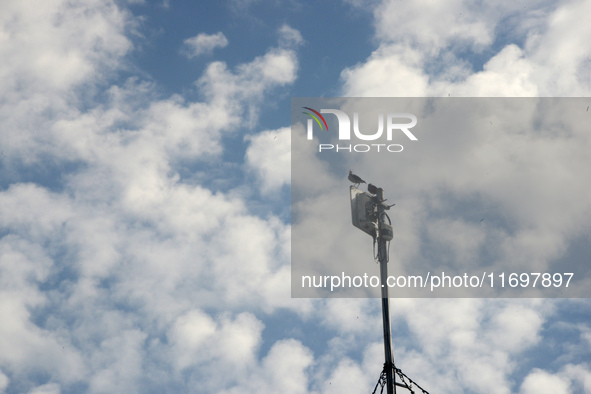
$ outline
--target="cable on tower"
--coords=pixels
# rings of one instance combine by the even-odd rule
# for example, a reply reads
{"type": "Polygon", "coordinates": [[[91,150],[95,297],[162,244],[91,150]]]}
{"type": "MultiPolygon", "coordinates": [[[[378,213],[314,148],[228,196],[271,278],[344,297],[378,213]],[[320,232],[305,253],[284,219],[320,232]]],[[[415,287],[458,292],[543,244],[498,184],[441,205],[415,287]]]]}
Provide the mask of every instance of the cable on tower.
{"type": "MultiPolygon", "coordinates": [[[[398,387],[406,388],[412,394],[416,394],[416,391],[412,389],[415,387],[418,389],[424,394],[429,394],[428,392],[410,378],[399,369],[393,366],[393,370],[401,379],[402,383],[394,383],[398,387]]],[[[378,387],[380,387],[380,394],[382,394],[385,386],[386,386],[386,364],[384,364],[384,368],[381,373],[377,383],[373,390],[372,394],[376,394],[378,387]]]]}

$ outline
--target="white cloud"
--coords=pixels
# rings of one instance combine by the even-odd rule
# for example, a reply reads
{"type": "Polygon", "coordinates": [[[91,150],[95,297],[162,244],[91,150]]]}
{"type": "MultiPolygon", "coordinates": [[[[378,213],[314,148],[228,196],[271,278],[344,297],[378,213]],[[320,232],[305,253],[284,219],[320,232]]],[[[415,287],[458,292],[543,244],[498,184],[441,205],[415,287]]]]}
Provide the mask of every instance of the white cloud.
{"type": "Polygon", "coordinates": [[[291,339],[276,342],[261,362],[260,368],[249,376],[242,376],[237,386],[228,390],[219,392],[225,394],[235,394],[247,392],[252,393],[265,393],[279,391],[283,393],[295,394],[308,393],[309,380],[307,370],[312,364],[313,360],[313,356],[310,350],[305,347],[298,341],[291,339]]]}
{"type": "MultiPolygon", "coordinates": [[[[442,392],[456,392],[459,386],[474,392],[487,393],[493,384],[497,392],[513,393],[507,375],[512,371],[515,361],[519,359],[521,352],[535,345],[540,339],[538,334],[542,328],[542,322],[549,312],[539,307],[542,303],[538,301],[456,299],[416,300],[398,300],[393,304],[395,316],[405,317],[418,343],[413,343],[411,347],[419,349],[419,354],[413,357],[422,360],[437,360],[438,365],[447,365],[445,369],[438,369],[434,364],[427,375],[424,370],[416,370],[415,374],[425,375],[432,385],[440,379],[445,383],[439,386],[442,392]],[[450,370],[456,371],[457,377],[451,380],[446,376],[450,370]],[[518,319],[508,325],[503,317],[518,319]],[[434,374],[440,375],[438,379],[434,374]]],[[[403,359],[400,365],[413,364],[407,362],[403,351],[403,359]]],[[[412,370],[405,372],[413,378],[412,370]]],[[[418,382],[427,389],[427,383],[418,382]]]]}
{"type": "Polygon", "coordinates": [[[367,378],[361,368],[355,363],[348,359],[344,359],[338,363],[329,376],[326,377],[321,388],[321,393],[356,393],[369,392],[373,383],[367,378]]]}
{"type": "Polygon", "coordinates": [[[452,91],[454,96],[468,96],[472,95],[484,97],[496,96],[515,97],[533,97],[537,96],[540,88],[532,79],[531,74],[535,67],[535,65],[525,57],[522,50],[515,45],[511,44],[504,48],[484,65],[482,72],[473,74],[466,78],[465,83],[457,87],[443,82],[438,93],[445,96],[445,90],[452,91]]]}
{"type": "Polygon", "coordinates": [[[344,70],[341,74],[344,84],[344,95],[354,97],[378,97],[401,96],[418,97],[427,95],[428,77],[421,68],[424,56],[419,51],[404,47],[396,46],[389,47],[384,45],[373,53],[366,62],[344,70]]]}
{"type": "Polygon", "coordinates": [[[325,304],[318,308],[319,317],[322,318],[322,323],[342,333],[348,334],[352,333],[361,336],[369,334],[382,325],[381,316],[376,313],[379,309],[380,303],[377,299],[333,299],[327,300],[325,304]]]}
{"type": "Polygon", "coordinates": [[[60,394],[61,390],[59,385],[54,383],[49,383],[41,386],[39,386],[30,391],[29,390],[29,394],[60,394]]]}
{"type": "Polygon", "coordinates": [[[131,23],[130,15],[116,6],[112,1],[88,0],[74,4],[63,4],[61,0],[31,1],[26,8],[18,2],[2,2],[0,9],[1,42],[0,55],[5,60],[0,67],[3,82],[0,87],[0,91],[7,101],[13,102],[17,97],[33,101],[44,98],[34,96],[34,93],[43,93],[51,97],[55,91],[64,91],[78,84],[101,78],[116,67],[121,57],[130,50],[132,44],[123,32],[131,23]]]}
{"type": "Polygon", "coordinates": [[[251,314],[247,313],[241,313],[231,320],[225,315],[217,316],[216,321],[200,310],[192,310],[177,319],[168,335],[172,345],[171,350],[171,357],[177,368],[183,370],[192,367],[202,367],[209,365],[205,370],[211,369],[212,364],[220,364],[231,367],[232,369],[244,371],[248,366],[256,362],[256,353],[260,345],[263,327],[262,323],[251,314]]]}
{"type": "Polygon", "coordinates": [[[256,172],[262,183],[262,187],[263,192],[267,193],[275,191],[282,186],[289,183],[291,178],[291,157],[290,128],[285,127],[278,130],[266,131],[245,138],[251,142],[246,153],[246,163],[256,172]]]}
{"type": "MultiPolygon", "coordinates": [[[[0,89],[9,99],[1,109],[3,165],[12,178],[1,178],[13,184],[0,192],[2,232],[0,267],[0,307],[2,311],[0,364],[7,383],[18,377],[19,383],[34,388],[39,372],[53,379],[36,390],[70,391],[76,385],[86,385],[88,392],[145,392],[144,388],[165,387],[177,378],[184,393],[193,382],[178,371],[207,369],[205,361],[214,359],[219,371],[258,364],[257,357],[263,326],[253,313],[270,313],[278,308],[306,309],[310,303],[293,303],[289,297],[289,226],[271,215],[262,219],[248,212],[245,201],[229,193],[215,192],[195,180],[208,179],[208,168],[215,170],[221,162],[222,136],[254,125],[261,100],[271,89],[293,83],[299,65],[294,51],[282,45],[293,46],[299,33],[285,27],[281,44],[251,61],[232,68],[221,62],[212,63],[197,82],[204,101],[188,101],[180,96],[157,98],[156,87],[133,78],[105,90],[106,101],[95,102],[90,88],[118,69],[131,45],[125,31],[135,26],[132,17],[112,3],[90,1],[76,6],[48,1],[35,6],[3,3],[3,32],[14,36],[16,43],[1,47],[10,60],[0,67],[3,76],[0,89]],[[42,174],[46,187],[22,179],[22,169],[42,174]],[[214,319],[202,309],[230,314],[207,329],[214,319]],[[201,167],[193,177],[181,177],[179,169],[201,167]],[[30,64],[36,58],[45,59],[41,68],[30,64]],[[253,311],[232,314],[233,308],[253,311]],[[204,324],[201,334],[192,329],[204,324]]],[[[312,358],[304,347],[290,342],[282,345],[301,353],[303,362],[282,361],[274,350],[268,355],[271,365],[254,367],[272,373],[271,366],[287,362],[286,367],[302,365],[299,377],[312,358]]],[[[197,371],[194,377],[207,378],[197,371]]]]}
{"type": "Polygon", "coordinates": [[[37,284],[47,280],[53,265],[48,255],[38,244],[30,242],[15,235],[5,235],[0,242],[0,276],[2,284],[0,294],[0,312],[5,317],[0,324],[0,364],[7,367],[9,371],[25,375],[40,370],[48,371],[67,383],[84,377],[84,366],[77,351],[69,346],[69,338],[62,333],[41,328],[30,321],[32,310],[46,307],[50,302],[48,295],[40,291],[37,284]]]}
{"type": "Polygon", "coordinates": [[[561,376],[566,379],[571,381],[571,387],[574,389],[581,389],[586,393],[591,391],[591,370],[588,365],[574,365],[570,364],[565,366],[561,372],[561,376]]]}
{"type": "Polygon", "coordinates": [[[89,392],[96,393],[112,392],[122,390],[129,392],[135,391],[143,375],[144,344],[147,334],[137,329],[129,329],[118,333],[109,337],[103,338],[100,344],[100,348],[93,351],[91,359],[92,369],[92,375],[89,380],[89,392]]]}
{"type": "Polygon", "coordinates": [[[560,377],[538,369],[535,369],[526,377],[521,386],[520,393],[527,394],[566,394],[571,392],[569,386],[568,382],[560,377]]]}
{"type": "MultiPolygon", "coordinates": [[[[133,18],[113,2],[87,0],[76,4],[54,0],[31,3],[3,2],[0,6],[0,76],[3,170],[11,186],[0,191],[0,221],[3,235],[0,245],[0,349],[0,392],[16,382],[36,392],[68,392],[81,385],[91,392],[207,391],[226,393],[263,392],[351,392],[374,386],[382,365],[379,300],[292,301],[289,294],[290,226],[272,215],[262,218],[251,213],[240,193],[217,191],[208,184],[222,171],[223,138],[255,126],[259,108],[268,93],[295,82],[299,64],[294,48],[304,42],[300,33],[286,24],[279,29],[279,45],[234,68],[222,62],[211,63],[196,83],[203,101],[191,101],[180,96],[158,97],[155,86],[133,79],[106,89],[107,101],[97,103],[87,97],[121,67],[132,46],[127,32],[136,26],[133,18]],[[275,327],[265,327],[263,316],[281,310],[288,314],[299,314],[303,341],[316,340],[307,323],[329,337],[327,354],[317,354],[275,327]],[[349,357],[350,343],[363,358],[360,362],[349,357]],[[45,186],[34,183],[32,173],[46,180],[45,186]],[[41,373],[49,382],[36,381],[41,373]]],[[[467,21],[452,13],[436,18],[442,7],[416,20],[420,29],[411,33],[413,47],[388,24],[401,22],[412,30],[408,15],[419,15],[406,3],[400,15],[377,15],[382,46],[368,60],[344,72],[345,92],[364,95],[473,93],[531,95],[547,92],[584,92],[586,63],[585,25],[569,28],[576,14],[584,15],[588,6],[569,2],[555,11],[533,13],[526,22],[535,32],[523,35],[526,45],[508,45],[489,59],[483,70],[473,76],[466,64],[450,54],[453,69],[437,79],[426,68],[451,46],[480,51],[494,40],[496,22],[484,21],[476,8],[466,12],[467,21]],[[569,39],[577,43],[560,53],[566,58],[548,60],[544,40],[549,41],[550,51],[569,39]],[[557,78],[559,68],[568,66],[566,75],[557,78]]],[[[410,330],[395,333],[399,366],[428,389],[486,391],[489,381],[507,393],[513,389],[508,377],[516,360],[543,339],[543,324],[552,313],[539,304],[469,300],[395,300],[395,323],[410,330]]],[[[573,232],[570,220],[582,205],[569,197],[561,200],[574,208],[561,212],[552,210],[542,219],[512,201],[513,193],[504,191],[496,197],[531,226],[500,246],[509,254],[525,245],[545,256],[561,253],[563,240],[547,230],[547,223],[558,222],[557,231],[573,232]]],[[[245,162],[269,191],[289,183],[287,128],[251,136],[245,162]]],[[[520,386],[525,393],[545,381],[561,390],[569,384],[589,384],[589,370],[571,365],[555,375],[534,371],[520,386]]],[[[431,230],[440,235],[448,225],[457,231],[447,237],[455,253],[468,260],[475,246],[459,234],[482,243],[481,232],[464,222],[443,220],[431,230]]],[[[586,168],[583,134],[572,137],[576,142],[550,154],[549,163],[561,162],[567,154],[575,168],[586,168]]],[[[315,192],[339,183],[312,156],[303,168],[317,174],[308,186],[315,192]]],[[[499,177],[511,155],[485,151],[477,168],[499,167],[499,177]]],[[[220,32],[193,46],[191,54],[228,45],[220,32]]],[[[411,212],[400,217],[410,229],[420,207],[405,197],[411,212]]],[[[558,176],[563,169],[548,165],[535,176],[558,176]]],[[[407,257],[418,244],[418,231],[409,231],[407,257]]],[[[548,142],[526,139],[517,143],[515,149],[548,142]]],[[[537,201],[544,207],[560,194],[555,192],[537,201]]],[[[448,10],[464,12],[462,3],[454,2],[448,10]]],[[[401,184],[413,192],[412,183],[401,177],[401,184]]],[[[467,189],[460,175],[454,185],[467,189]]],[[[392,9],[394,3],[384,3],[380,10],[392,9]]],[[[359,234],[344,239],[355,242],[359,234]]]]}
{"type": "MultiPolygon", "coordinates": [[[[428,234],[441,241],[441,248],[452,255],[452,261],[470,264],[479,248],[486,244],[498,245],[506,267],[552,261],[563,255],[569,243],[588,231],[589,205],[583,197],[590,190],[580,191],[583,169],[590,164],[578,149],[589,150],[588,139],[577,132],[567,136],[551,136],[531,130],[519,139],[505,126],[495,129],[494,141],[484,142],[475,152],[463,141],[440,139],[437,149],[404,167],[413,171],[392,170],[392,164],[372,169],[372,179],[387,179],[394,184],[397,207],[392,214],[399,229],[395,263],[407,261],[412,264],[428,234]],[[425,211],[445,212],[445,199],[441,189],[468,200],[476,194],[491,197],[517,229],[511,232],[497,232],[486,220],[479,226],[451,217],[435,217],[425,211]],[[486,174],[475,184],[470,174],[486,174]],[[448,167],[457,160],[463,164],[448,167]]],[[[385,0],[380,2],[346,1],[359,6],[373,7],[378,48],[365,60],[344,70],[342,95],[356,97],[471,96],[490,97],[588,96],[591,89],[588,78],[590,50],[588,25],[578,23],[579,15],[588,12],[589,2],[568,1],[560,2],[535,1],[523,3],[500,2],[492,6],[459,1],[404,2],[385,0]]],[[[396,300],[392,302],[394,319],[408,324],[410,333],[395,346],[399,366],[426,388],[448,393],[463,391],[486,393],[493,386],[498,393],[525,392],[572,392],[573,387],[580,388],[587,377],[584,365],[556,375],[534,369],[525,380],[514,382],[515,365],[523,365],[522,352],[544,343],[544,324],[554,318],[550,302],[514,300],[396,300]]],[[[337,196],[314,190],[300,214],[307,219],[316,257],[323,262],[322,246],[346,242],[353,251],[359,246],[341,233],[329,234],[313,229],[336,214],[322,200],[338,201],[337,196]]],[[[356,322],[349,312],[343,312],[341,326],[355,331],[356,322]]],[[[313,169],[303,172],[327,175],[322,165],[312,161],[304,163],[313,169]]],[[[323,183],[330,185],[345,176],[331,177],[323,183]]],[[[337,249],[329,257],[342,262],[337,249]]],[[[351,306],[337,310],[356,310],[351,306]]]]}
{"type": "Polygon", "coordinates": [[[439,248],[440,252],[451,251],[456,262],[459,266],[470,267],[477,258],[479,249],[482,247],[486,236],[485,232],[479,224],[473,223],[466,223],[462,219],[436,219],[431,222],[427,229],[427,236],[433,239],[439,248]]]}
{"type": "Polygon", "coordinates": [[[4,393],[9,383],[9,379],[5,374],[0,371],[0,392],[4,393]]]}
{"type": "Polygon", "coordinates": [[[263,56],[258,57],[250,63],[240,65],[236,74],[229,72],[223,62],[213,62],[207,69],[204,76],[199,81],[199,85],[208,97],[220,96],[218,100],[227,99],[236,94],[238,99],[244,99],[251,95],[255,97],[271,86],[276,84],[280,86],[294,81],[297,69],[297,60],[293,51],[280,48],[269,52],[263,56]]]}
{"type": "Polygon", "coordinates": [[[305,42],[300,32],[288,25],[285,24],[280,27],[279,32],[279,41],[281,45],[285,47],[296,46],[302,45],[305,42]]]}
{"type": "Polygon", "coordinates": [[[228,40],[222,32],[219,32],[214,34],[209,35],[205,33],[201,33],[196,36],[186,39],[184,43],[185,48],[183,52],[188,58],[191,58],[210,53],[216,48],[225,48],[228,44],[228,40]]]}
{"type": "MultiPolygon", "coordinates": [[[[397,270],[403,270],[399,262],[415,263],[423,242],[428,235],[441,240],[441,248],[451,255],[452,261],[470,266],[479,249],[486,245],[498,245],[505,267],[551,261],[563,255],[569,243],[588,231],[589,205],[582,196],[590,194],[588,188],[580,191],[583,169],[590,165],[579,149],[588,150],[588,139],[578,132],[560,137],[531,131],[518,138],[503,124],[500,128],[495,128],[494,141],[480,142],[482,148],[474,151],[463,141],[441,139],[437,149],[404,167],[412,171],[392,170],[392,164],[372,169],[372,179],[386,179],[394,184],[397,207],[392,214],[399,229],[395,260],[397,270]],[[478,225],[452,217],[431,216],[429,209],[445,212],[441,184],[446,191],[468,200],[476,194],[491,197],[517,229],[500,233],[486,220],[478,225]],[[487,174],[475,182],[468,174],[487,174]]],[[[577,15],[587,11],[588,3],[573,1],[560,2],[496,3],[494,7],[459,1],[405,3],[383,0],[373,8],[378,47],[368,59],[342,71],[342,95],[356,97],[424,96],[483,97],[588,96],[591,88],[588,81],[590,48],[586,40],[588,26],[579,24],[577,15]]],[[[544,379],[559,392],[569,389],[569,380],[583,382],[586,374],[550,376],[533,374],[524,382],[512,380],[516,365],[523,365],[522,353],[544,342],[544,324],[553,318],[551,303],[546,301],[523,302],[519,300],[394,300],[392,311],[395,321],[404,321],[409,327],[410,334],[401,338],[402,344],[395,345],[399,366],[428,389],[436,387],[441,392],[465,391],[487,393],[493,385],[499,393],[532,390],[544,379]],[[437,365],[445,365],[444,372],[437,365]]],[[[319,246],[310,251],[321,262],[329,258],[341,262],[345,259],[333,245],[345,243],[354,251],[364,246],[346,234],[319,230],[327,220],[335,221],[338,214],[325,200],[340,201],[336,195],[311,187],[316,179],[310,179],[311,184],[292,185],[306,190],[311,197],[298,212],[309,227],[294,229],[308,235],[311,243],[319,246]]],[[[327,313],[327,320],[338,321],[346,334],[357,329],[355,306],[337,307],[342,319],[327,313]]],[[[321,164],[311,159],[300,164],[308,170],[300,172],[319,174],[329,189],[346,175],[331,176],[321,164]]],[[[371,2],[347,1],[360,6],[372,6],[371,2]]],[[[334,228],[351,225],[340,221],[334,228]]],[[[496,126],[501,119],[492,119],[496,126]]]]}
{"type": "Polygon", "coordinates": [[[484,3],[478,6],[459,0],[402,3],[392,0],[384,0],[374,7],[376,33],[380,46],[367,61],[345,70],[342,75],[345,84],[343,94],[350,96],[481,96],[577,96],[590,94],[591,82],[588,77],[590,44],[585,38],[590,34],[588,25],[577,23],[578,16],[589,11],[587,2],[568,1],[557,3],[537,0],[518,4],[507,2],[495,3],[494,8],[484,3]],[[492,53],[485,62],[482,70],[474,69],[463,59],[480,58],[486,53],[492,53]],[[492,51],[496,36],[509,33],[511,40],[498,50],[492,51]]]}

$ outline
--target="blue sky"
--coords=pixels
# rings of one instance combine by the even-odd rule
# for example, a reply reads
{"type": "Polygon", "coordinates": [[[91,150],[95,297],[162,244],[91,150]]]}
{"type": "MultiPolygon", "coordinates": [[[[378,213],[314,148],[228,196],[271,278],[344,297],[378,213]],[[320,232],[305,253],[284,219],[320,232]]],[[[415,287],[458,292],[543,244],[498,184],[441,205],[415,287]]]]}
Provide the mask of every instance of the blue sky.
{"type": "MultiPolygon", "coordinates": [[[[591,25],[581,20],[591,13],[590,1],[501,1],[490,4],[461,1],[337,0],[310,2],[268,0],[178,1],[36,0],[27,2],[3,1],[0,7],[0,315],[0,393],[367,393],[372,391],[383,364],[380,305],[377,299],[291,299],[290,294],[290,99],[297,96],[422,97],[588,97],[591,90],[591,25]]],[[[397,366],[432,393],[591,393],[589,300],[487,299],[398,299],[393,304],[394,349],[397,366]]],[[[486,230],[503,241],[503,251],[524,260],[548,261],[566,256],[588,256],[590,211],[588,182],[578,177],[589,169],[589,136],[585,129],[569,135],[526,135],[506,157],[486,149],[474,168],[497,163],[496,179],[518,180],[510,172],[521,160],[532,174],[526,193],[544,191],[526,205],[510,199],[521,191],[519,183],[490,194],[515,214],[516,232],[506,235],[491,227],[486,230]],[[535,209],[559,206],[540,217],[535,209]],[[519,155],[524,146],[533,147],[529,156],[519,155]],[[557,188],[543,188],[546,178],[557,188]]],[[[451,207],[426,233],[433,242],[450,243],[455,254],[471,252],[465,241],[475,235],[467,223],[450,220],[451,207]]],[[[400,225],[409,228],[421,205],[410,198],[414,183],[405,178],[407,210],[400,210],[400,225]]],[[[421,177],[434,180],[450,167],[444,162],[435,167],[423,162],[421,177]]],[[[465,176],[445,180],[451,194],[471,191],[465,176]]],[[[348,188],[346,177],[317,171],[317,180],[348,188]]],[[[422,232],[409,230],[405,245],[420,245],[422,232]]],[[[430,203],[445,202],[440,194],[432,193],[430,203]]]]}

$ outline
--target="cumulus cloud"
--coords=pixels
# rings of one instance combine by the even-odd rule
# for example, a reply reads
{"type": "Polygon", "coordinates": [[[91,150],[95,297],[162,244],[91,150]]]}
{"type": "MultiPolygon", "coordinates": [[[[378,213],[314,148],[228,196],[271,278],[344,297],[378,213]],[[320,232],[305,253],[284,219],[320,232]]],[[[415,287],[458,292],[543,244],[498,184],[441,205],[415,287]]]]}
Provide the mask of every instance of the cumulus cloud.
{"type": "Polygon", "coordinates": [[[168,352],[170,359],[178,373],[190,371],[194,379],[200,382],[201,390],[212,392],[232,385],[241,380],[241,376],[249,373],[257,363],[257,355],[261,342],[262,323],[251,314],[247,313],[238,314],[233,320],[226,314],[218,316],[214,319],[199,310],[192,310],[177,319],[168,334],[170,345],[168,352]],[[232,373],[226,373],[227,369],[231,369],[232,373]]]}
{"type": "Polygon", "coordinates": [[[568,382],[560,377],[538,369],[536,369],[527,376],[521,386],[520,393],[527,394],[539,393],[542,394],[565,394],[571,392],[568,382]]]}
{"type": "MultiPolygon", "coordinates": [[[[222,161],[224,138],[255,129],[259,108],[268,95],[295,82],[299,66],[295,47],[304,43],[301,33],[285,24],[278,31],[279,44],[236,66],[214,61],[195,82],[201,100],[190,100],[180,95],[160,98],[157,87],[136,78],[112,85],[94,97],[97,87],[109,85],[133,48],[129,33],[139,23],[116,2],[89,0],[77,4],[54,0],[23,3],[3,1],[0,10],[1,95],[2,159],[0,202],[0,310],[0,392],[179,392],[262,393],[351,392],[373,387],[383,361],[378,300],[290,300],[290,225],[273,215],[259,216],[250,211],[242,193],[212,187],[230,172],[222,161]],[[271,313],[287,327],[269,327],[265,320],[271,313]],[[313,350],[305,342],[322,343],[313,350]]],[[[471,94],[496,95],[577,94],[588,91],[586,26],[571,22],[588,11],[584,3],[530,3],[539,11],[526,13],[507,3],[499,11],[453,2],[419,14],[412,4],[400,3],[395,15],[393,2],[350,1],[374,8],[379,47],[370,58],[342,72],[345,95],[422,95],[471,94]],[[485,60],[480,71],[461,58],[461,51],[483,53],[494,45],[500,22],[524,20],[515,26],[521,42],[508,43],[485,60]],[[549,56],[567,41],[559,57],[549,56]],[[442,58],[451,67],[438,67],[442,58]]],[[[543,384],[559,389],[589,385],[590,373],[586,366],[570,364],[557,371],[530,369],[524,381],[512,381],[512,365],[545,339],[544,325],[556,312],[542,303],[469,300],[398,300],[393,304],[394,340],[398,365],[429,390],[487,392],[492,381],[500,392],[531,392],[543,384]]],[[[565,235],[577,229],[569,226],[579,204],[563,212],[549,209],[547,217],[535,217],[536,209],[514,204],[518,189],[496,194],[497,198],[529,225],[513,238],[498,238],[505,253],[541,246],[535,240],[545,240],[539,255],[560,254],[564,240],[547,230],[547,223],[554,222],[565,235]]],[[[290,183],[288,129],[282,128],[248,136],[244,164],[259,180],[255,186],[240,183],[238,187],[262,187],[270,191],[290,183]]],[[[429,230],[430,237],[444,239],[454,255],[468,261],[489,233],[463,220],[440,217],[429,230]]],[[[410,208],[399,216],[401,227],[409,228],[401,258],[411,256],[421,240],[414,219],[423,217],[408,177],[396,178],[409,191],[399,199],[410,208]]],[[[500,167],[491,180],[491,191],[516,151],[532,144],[541,148],[554,141],[525,137],[507,155],[486,150],[473,165],[480,169],[500,167]]],[[[551,152],[546,163],[564,162],[566,155],[575,168],[586,168],[584,133],[573,135],[574,143],[551,152]]],[[[302,167],[317,174],[308,186],[315,192],[341,183],[312,154],[302,167]]],[[[219,33],[189,38],[187,57],[197,56],[227,45],[225,35],[219,33]]],[[[566,169],[545,165],[535,175],[537,180],[556,175],[566,169]]],[[[326,201],[309,214],[339,210],[326,201]]],[[[538,201],[544,207],[560,195],[555,192],[538,201]]],[[[453,185],[469,192],[460,175],[453,185]]],[[[328,241],[321,252],[329,256],[334,244],[328,241]]],[[[588,332],[581,328],[581,342],[588,344],[588,332]]],[[[342,239],[358,243],[358,233],[342,239]]],[[[426,178],[431,168],[417,167],[426,178]]],[[[541,157],[531,157],[531,164],[541,163],[541,157]]],[[[314,224],[322,228],[321,215],[314,224]]]]}
{"type": "Polygon", "coordinates": [[[210,53],[216,48],[223,48],[228,45],[228,41],[226,37],[222,32],[217,32],[219,33],[209,35],[205,33],[201,33],[196,36],[189,38],[184,41],[184,47],[183,53],[189,58],[191,58],[210,53]]]}
{"type": "Polygon", "coordinates": [[[463,1],[407,3],[385,0],[374,7],[376,35],[379,40],[379,47],[367,61],[343,71],[344,95],[357,96],[510,96],[578,96],[587,94],[591,88],[586,72],[589,67],[590,44],[583,38],[589,35],[589,27],[575,22],[580,12],[588,12],[589,3],[572,1],[556,3],[537,0],[517,5],[506,1],[493,7],[483,4],[478,7],[463,1]],[[499,50],[495,48],[495,39],[509,33],[513,41],[506,42],[499,50]],[[482,69],[467,60],[485,58],[482,69]]]}
{"type": "Polygon", "coordinates": [[[0,372],[0,389],[3,393],[6,388],[7,388],[9,381],[8,377],[4,374],[5,373],[0,372]]]}
{"type": "MultiPolygon", "coordinates": [[[[549,126],[538,130],[530,128],[519,138],[507,126],[487,134],[491,139],[474,152],[470,147],[479,145],[475,140],[450,140],[449,135],[438,140],[437,148],[408,165],[393,160],[381,166],[363,167],[363,159],[352,160],[361,175],[371,174],[372,179],[391,181],[396,206],[390,214],[398,227],[396,252],[388,265],[403,273],[405,260],[412,266],[429,238],[440,244],[435,259],[449,252],[453,263],[472,267],[480,248],[497,245],[498,259],[508,269],[516,264],[545,264],[563,257],[571,244],[588,235],[589,205],[585,197],[590,189],[580,190],[583,169],[590,165],[579,149],[588,150],[589,142],[582,130],[559,136],[549,126]],[[487,201],[487,206],[473,215],[500,210],[511,223],[511,228],[503,230],[480,217],[472,221],[463,215],[480,199],[487,201]],[[557,157],[557,145],[565,148],[566,155],[557,157]],[[469,174],[483,174],[474,179],[469,174]]],[[[352,4],[371,8],[374,14],[377,48],[367,59],[345,69],[341,75],[343,96],[364,97],[478,96],[485,97],[588,96],[591,88],[588,82],[590,45],[582,42],[588,35],[588,27],[577,23],[577,15],[590,5],[575,1],[555,2],[536,1],[525,4],[472,5],[461,1],[407,3],[385,0],[379,2],[347,1],[352,4]]],[[[418,373],[425,388],[436,387],[441,392],[489,392],[493,385],[498,392],[571,392],[581,387],[586,375],[586,365],[580,365],[580,374],[545,372],[534,368],[517,377],[514,368],[528,349],[537,348],[547,334],[543,325],[557,317],[548,301],[454,300],[397,300],[392,313],[410,327],[410,334],[400,338],[398,365],[411,375],[418,373]],[[443,360],[447,371],[437,368],[443,360]]],[[[333,185],[342,185],[346,172],[331,174],[326,165],[306,158],[300,164],[308,169],[299,174],[313,173],[325,177],[326,190],[315,189],[308,193],[310,198],[295,206],[294,233],[301,230],[314,258],[315,268],[328,259],[338,260],[341,268],[345,259],[360,261],[363,244],[340,229],[351,225],[338,217],[347,206],[332,207],[328,200],[340,205],[339,195],[329,192],[333,185]],[[339,222],[329,234],[322,224],[339,222]],[[348,254],[335,246],[349,244],[348,254]]],[[[344,311],[342,327],[359,330],[355,317],[344,311]]],[[[311,187],[294,175],[292,188],[311,187]]],[[[531,118],[535,115],[521,114],[513,119],[531,118]]],[[[490,124],[499,125],[500,119],[492,119],[490,124]]],[[[354,305],[336,310],[355,310],[354,305]]],[[[585,335],[576,343],[586,344],[585,335]]],[[[334,321],[339,321],[335,315],[327,314],[334,321]]],[[[567,345],[560,350],[570,354],[567,345]]]]}
{"type": "Polygon", "coordinates": [[[261,132],[253,136],[246,137],[250,142],[246,155],[246,163],[256,172],[262,183],[264,192],[274,191],[285,184],[289,184],[291,176],[290,169],[291,157],[290,128],[283,128],[278,130],[261,132]]]}
{"type": "Polygon", "coordinates": [[[60,394],[61,390],[59,385],[54,383],[49,383],[35,388],[28,393],[30,394],[60,394]]]}
{"type": "Polygon", "coordinates": [[[295,394],[308,392],[309,380],[307,370],[311,366],[314,359],[311,351],[305,347],[298,341],[291,339],[276,342],[261,363],[261,368],[254,374],[244,378],[240,382],[236,387],[224,392],[227,393],[237,394],[244,391],[251,392],[272,392],[278,388],[283,392],[295,394]]]}
{"type": "Polygon", "coordinates": [[[281,45],[286,47],[293,46],[298,46],[303,44],[304,40],[300,32],[288,25],[285,24],[280,27],[279,32],[279,41],[281,45]]]}
{"type": "Polygon", "coordinates": [[[97,80],[114,68],[131,47],[131,42],[125,34],[125,29],[130,28],[132,21],[129,13],[119,8],[111,1],[97,1],[91,0],[62,7],[62,0],[34,1],[25,8],[14,2],[4,2],[0,7],[0,23],[2,27],[0,53],[5,60],[0,67],[0,75],[3,75],[2,91],[4,100],[12,101],[17,97],[26,98],[30,101],[39,100],[46,101],[54,92],[63,92],[77,84],[97,80]],[[35,96],[35,92],[45,93],[44,97],[35,96]]]}
{"type": "MultiPolygon", "coordinates": [[[[114,3],[90,1],[77,5],[49,1],[36,6],[2,3],[3,32],[16,38],[1,49],[10,61],[0,66],[5,101],[1,109],[3,165],[0,217],[2,224],[0,271],[0,308],[3,312],[0,347],[1,384],[12,391],[56,392],[78,390],[97,392],[167,390],[174,380],[191,385],[191,379],[179,379],[184,370],[197,371],[213,360],[221,371],[233,366],[252,364],[273,373],[257,360],[263,324],[251,313],[232,313],[233,308],[248,308],[258,313],[269,313],[278,308],[302,308],[289,300],[289,226],[274,216],[262,218],[250,213],[242,199],[210,190],[195,179],[207,179],[207,171],[197,171],[194,179],[179,173],[197,165],[217,167],[224,148],[221,138],[255,124],[262,97],[275,88],[293,83],[299,65],[292,45],[299,35],[293,28],[281,36],[282,43],[256,58],[232,68],[221,62],[213,62],[196,82],[203,101],[187,101],[182,96],[157,97],[155,86],[134,78],[106,89],[99,102],[88,89],[82,98],[77,89],[94,87],[119,69],[132,45],[126,33],[136,22],[114,3]],[[222,319],[213,318],[211,311],[226,313],[222,319]],[[41,373],[52,381],[37,382],[41,373]]],[[[284,345],[302,354],[301,371],[312,361],[305,347],[289,342],[284,345]]],[[[268,353],[270,366],[280,365],[276,351],[268,353]]]]}

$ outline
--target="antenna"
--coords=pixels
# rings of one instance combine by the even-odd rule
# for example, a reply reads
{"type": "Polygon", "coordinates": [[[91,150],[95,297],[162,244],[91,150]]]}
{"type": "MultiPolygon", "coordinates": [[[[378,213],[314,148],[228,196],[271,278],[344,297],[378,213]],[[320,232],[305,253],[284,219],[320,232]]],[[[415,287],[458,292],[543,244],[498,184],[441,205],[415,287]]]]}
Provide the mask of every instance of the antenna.
{"type": "MultiPolygon", "coordinates": [[[[393,230],[390,219],[386,212],[395,204],[389,205],[385,203],[384,190],[372,184],[368,184],[368,192],[363,192],[355,186],[350,186],[352,224],[362,231],[372,236],[374,243],[374,249],[377,241],[378,249],[377,257],[380,266],[382,309],[384,342],[385,360],[384,366],[377,383],[372,394],[377,392],[379,386],[382,394],[385,386],[388,394],[396,394],[396,387],[403,387],[414,394],[413,386],[417,388],[425,394],[429,393],[413,381],[395,366],[392,350],[390,319],[390,310],[387,280],[388,276],[387,265],[389,258],[389,244],[393,237],[393,230]],[[396,375],[400,378],[401,383],[396,382],[396,375]]],[[[351,179],[351,171],[348,179],[358,185],[357,179],[351,179]]]]}

